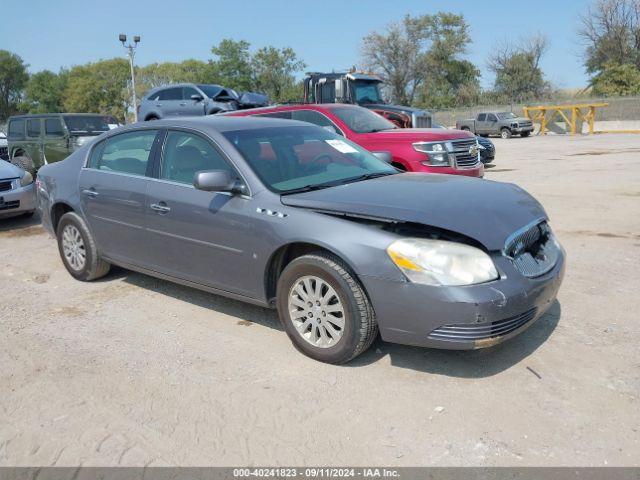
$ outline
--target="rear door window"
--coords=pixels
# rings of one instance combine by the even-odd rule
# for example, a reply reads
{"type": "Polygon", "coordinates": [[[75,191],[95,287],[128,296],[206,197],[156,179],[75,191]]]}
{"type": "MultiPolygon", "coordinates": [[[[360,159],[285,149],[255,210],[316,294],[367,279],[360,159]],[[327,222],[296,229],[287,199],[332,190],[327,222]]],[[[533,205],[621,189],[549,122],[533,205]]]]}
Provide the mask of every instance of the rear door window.
{"type": "Polygon", "coordinates": [[[497,120],[497,117],[495,116],[496,115],[490,114],[488,115],[487,116],[487,121],[494,122],[498,121],[497,120]]]}
{"type": "Polygon", "coordinates": [[[24,138],[24,133],[25,123],[24,119],[12,119],[9,123],[8,135],[10,139],[20,139],[24,138]]]}
{"type": "Polygon", "coordinates": [[[160,92],[159,96],[159,100],[164,101],[173,101],[182,100],[182,90],[181,86],[176,88],[172,88],[166,89],[160,92]]]}
{"type": "Polygon", "coordinates": [[[479,120],[477,121],[485,121],[486,119],[486,114],[482,113],[484,114],[479,114],[477,119],[479,120]]]}
{"type": "Polygon", "coordinates": [[[93,150],[90,158],[89,167],[105,171],[123,173],[140,176],[145,176],[149,162],[154,141],[158,132],[157,130],[141,130],[143,131],[130,132],[116,135],[105,140],[96,145],[93,150]]]}
{"type": "Polygon", "coordinates": [[[36,138],[40,137],[41,129],[41,119],[37,118],[38,119],[31,119],[27,120],[26,125],[27,136],[32,138],[36,138]]]}

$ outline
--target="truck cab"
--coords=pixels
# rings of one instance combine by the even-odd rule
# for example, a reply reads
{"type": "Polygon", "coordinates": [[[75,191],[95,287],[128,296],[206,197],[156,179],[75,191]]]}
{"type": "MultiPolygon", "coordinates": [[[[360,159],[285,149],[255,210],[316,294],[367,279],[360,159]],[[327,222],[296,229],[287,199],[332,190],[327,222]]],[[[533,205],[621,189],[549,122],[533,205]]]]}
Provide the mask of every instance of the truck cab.
{"type": "Polygon", "coordinates": [[[400,128],[430,128],[432,124],[432,116],[430,112],[412,107],[390,104],[384,101],[381,90],[382,79],[374,75],[354,72],[342,73],[327,73],[311,72],[304,78],[304,103],[340,103],[355,104],[372,110],[392,122],[400,128]]]}

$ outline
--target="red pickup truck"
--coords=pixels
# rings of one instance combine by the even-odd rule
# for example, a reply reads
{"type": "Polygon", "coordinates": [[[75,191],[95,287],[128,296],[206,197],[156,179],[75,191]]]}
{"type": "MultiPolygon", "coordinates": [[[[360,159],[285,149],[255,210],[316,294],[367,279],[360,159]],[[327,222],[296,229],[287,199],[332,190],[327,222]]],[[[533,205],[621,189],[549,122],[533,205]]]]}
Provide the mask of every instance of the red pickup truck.
{"type": "Polygon", "coordinates": [[[485,168],[480,160],[479,149],[475,136],[466,131],[422,128],[401,128],[370,110],[359,106],[346,104],[298,104],[268,107],[229,112],[224,115],[239,116],[260,116],[298,120],[312,123],[335,132],[356,143],[404,171],[466,175],[474,177],[483,177],[485,168]]]}

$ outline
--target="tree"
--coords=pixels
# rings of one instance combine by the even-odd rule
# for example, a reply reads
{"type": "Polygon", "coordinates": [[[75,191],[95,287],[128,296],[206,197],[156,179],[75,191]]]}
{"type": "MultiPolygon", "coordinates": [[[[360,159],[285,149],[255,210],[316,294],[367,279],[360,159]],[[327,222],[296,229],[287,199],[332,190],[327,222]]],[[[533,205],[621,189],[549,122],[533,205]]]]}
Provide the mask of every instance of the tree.
{"type": "Polygon", "coordinates": [[[211,66],[206,62],[193,59],[189,59],[181,62],[173,62],[155,63],[142,67],[136,68],[136,89],[137,97],[140,98],[149,90],[153,88],[173,83],[214,83],[215,80],[211,66]]]}
{"type": "Polygon", "coordinates": [[[288,101],[293,99],[291,96],[298,98],[302,96],[299,90],[300,88],[296,82],[294,74],[304,69],[306,65],[303,61],[299,59],[294,51],[290,48],[285,48],[279,49],[272,46],[260,48],[253,56],[251,62],[253,73],[253,85],[256,90],[268,95],[271,100],[277,102],[288,101]]]}
{"type": "Polygon", "coordinates": [[[68,71],[62,70],[57,74],[48,70],[44,70],[34,74],[30,77],[25,90],[24,106],[31,113],[54,113],[63,111],[64,92],[66,88],[68,77],[68,71]]]}
{"type": "Polygon", "coordinates": [[[363,38],[362,53],[365,65],[379,75],[389,90],[391,100],[402,104],[409,105],[413,102],[418,89],[424,81],[426,69],[426,57],[423,47],[426,35],[425,30],[419,19],[406,15],[402,22],[394,22],[388,25],[384,34],[373,32],[363,38]]]}
{"type": "Polygon", "coordinates": [[[216,46],[212,47],[211,51],[217,58],[210,61],[210,66],[216,82],[224,86],[240,91],[247,91],[252,90],[254,81],[253,76],[252,59],[249,51],[250,43],[244,40],[236,41],[229,39],[224,39],[216,46]]]}
{"type": "Polygon", "coordinates": [[[544,36],[536,35],[521,42],[516,46],[506,43],[496,46],[488,62],[488,68],[495,73],[494,90],[499,95],[503,95],[512,101],[519,102],[542,97],[547,93],[550,87],[549,83],[544,79],[544,75],[540,66],[540,62],[547,49],[547,41],[544,36]]]}
{"type": "Polygon", "coordinates": [[[24,63],[21,57],[6,50],[0,50],[0,121],[4,121],[11,115],[17,112],[21,98],[22,92],[29,78],[27,70],[28,65],[24,63]]]}
{"type": "Polygon", "coordinates": [[[461,58],[465,54],[470,41],[469,28],[463,16],[445,12],[439,12],[433,15],[424,15],[415,17],[405,16],[402,22],[391,23],[387,28],[386,34],[371,33],[364,38],[362,52],[366,66],[377,72],[388,86],[393,100],[403,104],[412,104],[417,97],[420,104],[431,107],[452,106],[459,101],[457,97],[460,89],[467,91],[474,89],[479,90],[479,70],[470,62],[461,58]]]}
{"type": "Polygon", "coordinates": [[[131,105],[130,90],[130,69],[128,60],[115,58],[73,67],[69,72],[67,85],[64,95],[63,107],[67,111],[80,113],[84,112],[99,113],[107,115],[112,115],[123,121],[131,105]]]}
{"type": "Polygon", "coordinates": [[[585,44],[585,67],[589,73],[595,73],[610,69],[612,65],[633,65],[640,69],[640,0],[597,0],[581,18],[582,26],[578,32],[585,44]]]}
{"type": "Polygon", "coordinates": [[[593,93],[597,95],[608,96],[640,95],[640,69],[634,65],[629,64],[621,65],[607,64],[600,73],[593,78],[591,84],[593,89],[593,93]]]}

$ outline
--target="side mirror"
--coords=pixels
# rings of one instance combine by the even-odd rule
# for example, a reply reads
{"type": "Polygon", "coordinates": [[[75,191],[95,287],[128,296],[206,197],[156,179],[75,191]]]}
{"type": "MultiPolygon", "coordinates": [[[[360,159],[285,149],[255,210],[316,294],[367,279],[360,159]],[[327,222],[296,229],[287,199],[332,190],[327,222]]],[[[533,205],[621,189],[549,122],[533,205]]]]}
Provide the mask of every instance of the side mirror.
{"type": "Polygon", "coordinates": [[[196,189],[205,191],[216,192],[226,192],[242,194],[246,193],[246,187],[231,177],[231,175],[226,170],[209,170],[205,171],[195,172],[193,184],[196,189]]]}
{"type": "Polygon", "coordinates": [[[203,97],[201,95],[197,94],[192,94],[190,98],[195,101],[198,102],[203,100],[203,97]]]}

